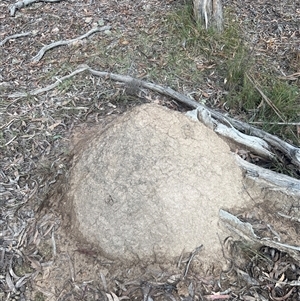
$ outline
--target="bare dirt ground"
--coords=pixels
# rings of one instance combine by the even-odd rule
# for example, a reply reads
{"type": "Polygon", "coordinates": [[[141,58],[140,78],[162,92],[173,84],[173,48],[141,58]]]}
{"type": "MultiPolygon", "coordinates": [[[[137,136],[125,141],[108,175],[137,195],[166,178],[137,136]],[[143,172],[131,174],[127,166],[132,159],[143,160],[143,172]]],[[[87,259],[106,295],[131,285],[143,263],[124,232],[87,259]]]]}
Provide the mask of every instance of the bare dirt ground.
{"type": "MultiPolygon", "coordinates": [[[[171,86],[186,94],[193,94],[196,100],[206,97],[210,105],[223,108],[222,96],[226,93],[222,84],[223,80],[213,69],[217,67],[203,55],[191,59],[197,67],[177,77],[169,66],[163,45],[169,38],[167,15],[185,1],[132,1],[128,0],[114,1],[73,0],[54,2],[38,2],[19,9],[11,17],[9,7],[16,2],[9,0],[3,0],[0,4],[0,215],[0,300],[212,300],[300,300],[299,283],[292,286],[284,286],[284,280],[295,281],[300,277],[300,267],[286,255],[267,248],[262,250],[265,260],[258,254],[248,253],[248,269],[232,268],[217,276],[211,271],[201,271],[196,262],[188,266],[194,254],[188,254],[173,264],[139,263],[134,267],[129,268],[100,256],[91,246],[74,242],[66,229],[60,228],[61,216],[54,205],[49,207],[48,199],[62,202],[63,190],[60,185],[67,178],[73,139],[77,132],[83,132],[110,114],[119,114],[131,107],[144,102],[156,102],[177,110],[186,110],[183,106],[170,99],[147,91],[138,98],[135,94],[135,87],[109,81],[104,78],[97,78],[83,72],[60,83],[59,79],[71,73],[81,64],[87,64],[98,70],[125,74],[171,86]],[[50,49],[39,59],[35,58],[42,47],[57,41],[74,39],[90,31],[95,25],[102,29],[83,39],[50,49]],[[61,84],[45,91],[39,90],[56,82],[61,84]],[[152,66],[159,69],[160,75],[154,74],[152,66]],[[21,37],[4,38],[23,33],[21,37]],[[29,96],[28,91],[37,91],[29,96]],[[146,46],[147,42],[152,52],[146,46]]],[[[231,10],[258,59],[257,69],[266,68],[259,65],[259,59],[269,62],[268,68],[273,69],[279,75],[293,81],[299,81],[300,41],[299,24],[300,4],[296,1],[242,1],[224,1],[225,8],[231,10]]],[[[235,250],[245,249],[235,245],[235,250]]]]}

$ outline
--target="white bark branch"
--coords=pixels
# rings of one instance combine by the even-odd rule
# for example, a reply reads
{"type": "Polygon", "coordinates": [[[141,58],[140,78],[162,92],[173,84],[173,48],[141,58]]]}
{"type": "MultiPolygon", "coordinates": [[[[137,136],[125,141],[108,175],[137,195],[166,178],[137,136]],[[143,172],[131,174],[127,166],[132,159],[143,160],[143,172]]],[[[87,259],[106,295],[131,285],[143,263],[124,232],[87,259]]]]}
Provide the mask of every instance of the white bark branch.
{"type": "Polygon", "coordinates": [[[239,166],[246,171],[246,176],[252,180],[261,182],[262,179],[269,183],[277,186],[293,195],[300,197],[300,181],[292,177],[269,170],[248,162],[237,155],[235,155],[236,160],[239,166]]]}
{"type": "Polygon", "coordinates": [[[2,46],[7,42],[10,40],[18,38],[27,36],[31,34],[30,30],[29,32],[28,32],[17,34],[12,35],[5,38],[0,42],[0,46],[2,46]]]}
{"type": "Polygon", "coordinates": [[[68,40],[63,40],[52,43],[41,48],[41,49],[36,56],[32,58],[33,63],[34,62],[38,62],[44,55],[47,51],[59,46],[64,46],[70,44],[88,37],[89,36],[97,32],[103,31],[111,29],[111,26],[105,26],[101,27],[96,27],[92,29],[88,32],[76,38],[68,40]]]}
{"type": "Polygon", "coordinates": [[[221,123],[220,123],[215,127],[215,132],[224,137],[228,138],[241,145],[242,145],[247,148],[247,150],[251,151],[262,157],[262,158],[273,159],[275,158],[275,156],[270,150],[268,143],[266,143],[263,139],[253,136],[246,135],[240,132],[233,127],[229,127],[221,123]]]}
{"type": "Polygon", "coordinates": [[[59,2],[63,0],[21,0],[23,1],[18,1],[18,2],[10,6],[10,16],[15,16],[16,10],[19,9],[20,9],[33,3],[42,2],[59,2]]]}
{"type": "Polygon", "coordinates": [[[256,244],[268,246],[272,248],[275,248],[283,252],[287,253],[295,259],[295,260],[300,261],[300,254],[299,256],[300,247],[281,243],[274,240],[261,238],[256,235],[254,231],[253,226],[248,222],[244,222],[232,214],[224,210],[220,209],[219,214],[220,221],[224,224],[225,227],[229,229],[232,233],[236,234],[240,237],[244,238],[247,241],[251,241],[256,244]]]}
{"type": "MultiPolygon", "coordinates": [[[[254,127],[244,122],[228,117],[226,117],[233,126],[238,130],[246,133],[252,136],[255,136],[261,138],[267,142],[271,146],[285,154],[291,161],[291,163],[300,168],[300,148],[294,146],[282,140],[276,136],[275,136],[264,131],[254,127]]],[[[218,117],[221,113],[217,113],[218,117]]],[[[215,112],[211,114],[213,115],[217,112],[215,112]]]]}
{"type": "Polygon", "coordinates": [[[9,98],[20,98],[30,96],[34,96],[42,93],[47,92],[55,88],[61,84],[64,81],[88,69],[85,67],[82,68],[76,69],[75,71],[70,74],[59,79],[54,83],[43,88],[35,89],[29,92],[18,92],[8,95],[9,98]]]}

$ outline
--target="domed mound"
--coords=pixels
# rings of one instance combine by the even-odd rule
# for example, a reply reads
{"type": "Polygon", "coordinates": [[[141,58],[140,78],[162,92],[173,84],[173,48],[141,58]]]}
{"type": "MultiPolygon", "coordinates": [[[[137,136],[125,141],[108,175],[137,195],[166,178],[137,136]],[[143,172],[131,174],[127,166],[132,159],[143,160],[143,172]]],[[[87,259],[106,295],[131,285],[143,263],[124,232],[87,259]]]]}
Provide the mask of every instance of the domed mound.
{"type": "Polygon", "coordinates": [[[114,120],[86,143],[78,156],[71,175],[69,198],[72,202],[73,210],[73,228],[88,241],[99,246],[103,252],[113,258],[119,258],[127,261],[150,258],[161,259],[179,256],[183,250],[191,251],[203,243],[204,247],[202,252],[209,255],[212,260],[220,259],[222,255],[218,236],[221,232],[217,225],[219,209],[241,206],[245,200],[241,197],[242,185],[242,174],[235,162],[226,143],[212,131],[201,124],[180,113],[155,105],[142,105],[114,120]]]}

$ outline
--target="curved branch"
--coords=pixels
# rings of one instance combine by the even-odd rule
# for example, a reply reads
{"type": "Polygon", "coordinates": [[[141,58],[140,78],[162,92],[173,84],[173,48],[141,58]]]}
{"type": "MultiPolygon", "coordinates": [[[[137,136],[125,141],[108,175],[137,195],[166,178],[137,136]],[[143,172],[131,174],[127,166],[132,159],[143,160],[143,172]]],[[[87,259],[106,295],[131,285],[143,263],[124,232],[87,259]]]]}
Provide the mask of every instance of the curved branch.
{"type": "Polygon", "coordinates": [[[102,27],[96,27],[92,29],[88,32],[76,38],[68,40],[63,40],[52,43],[48,45],[43,46],[35,57],[32,58],[33,63],[34,62],[38,62],[44,55],[47,51],[59,46],[64,46],[85,38],[97,32],[111,29],[111,26],[104,26],[102,27]]]}
{"type": "Polygon", "coordinates": [[[12,35],[5,38],[0,42],[0,46],[3,46],[7,41],[18,38],[27,36],[31,34],[30,30],[29,32],[28,32],[17,34],[12,35]]]}
{"type": "Polygon", "coordinates": [[[47,92],[55,88],[61,84],[64,81],[88,69],[85,67],[84,67],[82,68],[77,69],[70,74],[59,79],[54,83],[43,88],[36,89],[29,92],[18,92],[8,95],[9,98],[20,98],[30,96],[34,96],[42,93],[47,92]]]}
{"type": "Polygon", "coordinates": [[[20,97],[26,97],[29,95],[36,95],[50,90],[56,87],[63,81],[79,73],[87,70],[94,76],[102,77],[129,84],[133,84],[139,88],[143,87],[170,97],[196,110],[196,118],[199,119],[197,112],[199,111],[206,112],[209,119],[209,124],[213,124],[214,131],[227,138],[230,138],[234,142],[242,145],[256,154],[265,158],[274,159],[274,155],[271,149],[276,149],[281,151],[285,156],[291,160],[292,164],[300,168],[300,149],[284,141],[279,138],[264,131],[254,127],[244,122],[225,116],[219,112],[209,108],[170,88],[161,86],[156,84],[136,79],[130,76],[126,76],[103,71],[98,71],[91,68],[87,65],[80,65],[77,70],[66,76],[61,78],[51,85],[40,89],[33,90],[27,93],[14,93],[7,96],[11,98],[20,97]]]}
{"type": "Polygon", "coordinates": [[[248,162],[237,155],[235,155],[235,159],[240,167],[245,170],[247,177],[252,179],[261,181],[262,179],[269,183],[275,184],[276,186],[280,187],[284,190],[288,191],[289,193],[300,197],[300,180],[298,180],[289,176],[282,174],[269,170],[248,162]]]}
{"type": "Polygon", "coordinates": [[[250,125],[244,122],[228,117],[227,116],[228,119],[234,127],[240,131],[246,132],[247,133],[253,136],[260,137],[276,149],[280,151],[286,155],[291,161],[294,165],[300,168],[300,148],[294,146],[282,140],[276,136],[268,133],[264,131],[250,125]]]}
{"type": "Polygon", "coordinates": [[[62,0],[21,0],[23,1],[18,1],[18,2],[10,6],[10,16],[15,16],[16,10],[19,9],[20,9],[33,3],[42,2],[59,2],[62,0]]]}

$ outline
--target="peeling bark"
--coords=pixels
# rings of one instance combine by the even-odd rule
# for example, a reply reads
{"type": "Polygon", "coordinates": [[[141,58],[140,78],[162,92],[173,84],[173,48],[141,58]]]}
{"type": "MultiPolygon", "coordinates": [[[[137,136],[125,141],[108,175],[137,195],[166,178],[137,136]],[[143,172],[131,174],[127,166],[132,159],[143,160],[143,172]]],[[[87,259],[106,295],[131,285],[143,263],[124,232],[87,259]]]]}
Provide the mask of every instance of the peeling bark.
{"type": "Polygon", "coordinates": [[[194,16],[196,20],[197,21],[202,22],[205,26],[207,30],[209,26],[217,29],[220,33],[223,29],[223,12],[221,0],[193,0],[194,10],[194,16]]]}

